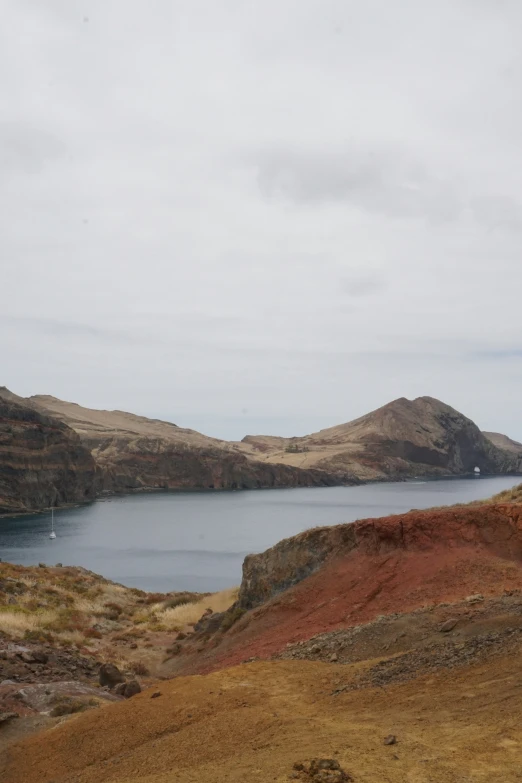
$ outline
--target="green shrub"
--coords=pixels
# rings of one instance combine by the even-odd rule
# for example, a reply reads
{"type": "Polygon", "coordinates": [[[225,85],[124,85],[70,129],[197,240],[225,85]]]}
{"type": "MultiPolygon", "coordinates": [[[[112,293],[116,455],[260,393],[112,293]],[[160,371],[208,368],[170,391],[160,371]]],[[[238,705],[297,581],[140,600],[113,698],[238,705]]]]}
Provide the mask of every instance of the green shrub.
{"type": "Polygon", "coordinates": [[[245,610],[236,605],[230,608],[225,614],[221,623],[220,629],[224,632],[228,631],[245,613],[245,610]]]}

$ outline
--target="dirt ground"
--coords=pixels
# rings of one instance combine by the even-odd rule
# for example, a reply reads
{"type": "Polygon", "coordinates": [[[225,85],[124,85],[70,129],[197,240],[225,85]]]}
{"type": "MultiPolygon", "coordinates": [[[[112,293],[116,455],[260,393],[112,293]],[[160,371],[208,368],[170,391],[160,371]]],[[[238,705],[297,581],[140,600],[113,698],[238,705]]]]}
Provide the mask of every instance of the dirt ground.
{"type": "MultiPolygon", "coordinates": [[[[21,727],[0,723],[0,733],[10,731],[0,755],[1,783],[210,783],[351,781],[362,783],[505,783],[522,780],[522,519],[519,507],[506,508],[502,515],[497,509],[475,511],[426,513],[358,523],[366,542],[359,551],[337,556],[316,572],[263,605],[243,615],[226,632],[201,629],[184,636],[155,676],[188,675],[156,682],[150,675],[147,689],[128,700],[96,707],[48,725],[47,729],[21,739],[21,727]],[[293,766],[314,759],[336,759],[347,775],[308,777],[293,766]],[[397,737],[393,745],[383,743],[388,734],[397,737]],[[247,658],[282,658],[243,663],[247,658]]],[[[124,637],[123,647],[141,654],[141,644],[124,637]]],[[[144,650],[154,650],[148,630],[142,638],[144,650]]]]}
{"type": "MultiPolygon", "coordinates": [[[[522,570],[519,562],[498,556],[482,548],[461,546],[453,549],[435,545],[428,551],[396,551],[376,556],[353,553],[334,561],[264,605],[245,615],[220,642],[218,647],[209,646],[191,655],[190,640],[184,645],[183,654],[167,661],[158,670],[159,675],[169,677],[181,674],[206,673],[228,666],[236,665],[253,658],[269,658],[282,653],[286,647],[319,634],[366,624],[383,615],[408,614],[419,609],[461,602],[473,594],[482,593],[486,600],[499,594],[522,590],[522,570]]],[[[387,640],[382,636],[379,654],[387,640]]]]}
{"type": "Polygon", "coordinates": [[[522,658],[519,650],[508,656],[490,658],[486,663],[440,671],[403,683],[338,692],[339,684],[360,677],[370,663],[348,666],[300,661],[251,663],[203,677],[187,677],[159,684],[160,696],[153,698],[150,689],[129,701],[90,711],[7,749],[0,771],[2,783],[238,783],[246,781],[286,781],[292,779],[293,764],[315,757],[336,758],[356,783],[465,783],[522,781],[522,658]],[[392,733],[398,739],[395,745],[385,746],[383,739],[392,733]]]}

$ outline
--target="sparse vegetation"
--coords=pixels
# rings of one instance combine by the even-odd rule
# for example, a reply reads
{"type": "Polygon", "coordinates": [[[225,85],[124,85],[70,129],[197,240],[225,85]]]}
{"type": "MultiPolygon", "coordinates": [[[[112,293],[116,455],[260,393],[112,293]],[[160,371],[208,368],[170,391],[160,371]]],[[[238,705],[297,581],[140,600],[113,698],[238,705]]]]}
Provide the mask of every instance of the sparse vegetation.
{"type": "Polygon", "coordinates": [[[225,632],[227,631],[245,614],[245,610],[238,606],[234,606],[228,611],[226,613],[221,623],[221,630],[225,632]]]}
{"type": "Polygon", "coordinates": [[[161,611],[161,607],[153,607],[159,614],[162,623],[166,626],[168,630],[179,630],[184,626],[194,624],[198,622],[207,609],[211,609],[212,613],[226,611],[237,600],[238,588],[233,588],[212,595],[208,595],[195,602],[178,605],[173,608],[168,608],[161,611]]]}
{"type": "Polygon", "coordinates": [[[175,631],[190,635],[190,627],[197,623],[208,609],[212,613],[224,612],[236,602],[238,592],[237,588],[214,594],[199,594],[186,591],[171,594],[159,593],[148,594],[136,589],[118,585],[82,569],[62,567],[31,568],[0,562],[0,634],[10,639],[39,643],[49,643],[56,647],[74,647],[84,655],[94,655],[106,661],[119,662],[123,670],[147,677],[161,660],[156,651],[164,651],[166,642],[165,635],[175,631]]]}
{"type": "Polygon", "coordinates": [[[165,609],[173,609],[179,606],[196,603],[211,594],[206,593],[202,594],[187,592],[180,592],[166,599],[162,604],[165,609]]]}
{"type": "Polygon", "coordinates": [[[301,446],[301,448],[298,444],[294,443],[289,443],[285,449],[285,452],[290,453],[301,453],[310,451],[308,446],[301,446]]]}
{"type": "Polygon", "coordinates": [[[522,484],[519,484],[512,488],[499,493],[486,501],[481,501],[484,503],[522,503],[522,484]]]}
{"type": "Polygon", "coordinates": [[[166,594],[160,593],[150,593],[145,596],[144,603],[148,605],[156,604],[163,601],[167,598],[166,594]]]}
{"type": "Polygon", "coordinates": [[[146,676],[150,673],[148,668],[142,661],[138,661],[130,664],[130,669],[133,673],[137,675],[146,676]]]}
{"type": "Polygon", "coordinates": [[[114,614],[119,615],[123,612],[123,608],[120,605],[113,602],[108,602],[103,606],[114,614]]]}
{"type": "Polygon", "coordinates": [[[84,631],[84,635],[86,639],[100,639],[104,636],[102,634],[99,630],[92,628],[88,628],[84,631]]]}
{"type": "MultiPolygon", "coordinates": [[[[491,497],[473,501],[466,503],[453,504],[452,506],[438,506],[423,510],[430,511],[435,511],[450,507],[459,508],[465,507],[509,503],[515,504],[522,503],[522,484],[519,484],[511,488],[503,491],[491,497]]],[[[414,511],[418,511],[418,509],[411,509],[414,511]]]]}
{"type": "Polygon", "coordinates": [[[51,717],[57,717],[82,712],[93,707],[98,707],[99,705],[95,698],[86,699],[74,698],[66,696],[59,696],[54,701],[55,705],[50,712],[51,717]]]}

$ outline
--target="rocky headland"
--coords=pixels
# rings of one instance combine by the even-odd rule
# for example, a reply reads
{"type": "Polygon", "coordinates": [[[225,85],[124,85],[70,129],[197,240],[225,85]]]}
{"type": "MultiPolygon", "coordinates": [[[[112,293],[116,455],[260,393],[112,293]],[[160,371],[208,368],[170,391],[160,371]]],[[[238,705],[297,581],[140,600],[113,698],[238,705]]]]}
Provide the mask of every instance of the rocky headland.
{"type": "Polygon", "coordinates": [[[241,443],[251,454],[270,463],[277,462],[301,467],[320,469],[340,478],[348,474],[363,480],[377,480],[471,474],[477,466],[482,473],[498,474],[522,472],[522,448],[508,437],[493,433],[482,433],[474,422],[445,403],[430,397],[421,397],[414,400],[400,398],[356,420],[306,436],[288,439],[264,436],[247,436],[241,443]]]}
{"type": "Polygon", "coordinates": [[[90,409],[43,394],[21,399],[3,387],[0,392],[0,513],[23,512],[90,500],[104,493],[167,489],[222,490],[347,485],[361,482],[471,474],[477,466],[483,474],[517,474],[522,472],[522,447],[504,435],[483,432],[469,419],[446,404],[425,396],[412,401],[401,398],[357,420],[307,436],[287,439],[268,436],[246,436],[241,443],[212,438],[174,424],[121,411],[106,411],[90,409]]]}
{"type": "Polygon", "coordinates": [[[95,499],[102,486],[101,475],[91,452],[82,442],[78,434],[64,423],[36,408],[22,398],[18,398],[4,390],[0,390],[0,513],[15,512],[25,512],[47,508],[52,505],[57,506],[84,502],[95,499]]]}

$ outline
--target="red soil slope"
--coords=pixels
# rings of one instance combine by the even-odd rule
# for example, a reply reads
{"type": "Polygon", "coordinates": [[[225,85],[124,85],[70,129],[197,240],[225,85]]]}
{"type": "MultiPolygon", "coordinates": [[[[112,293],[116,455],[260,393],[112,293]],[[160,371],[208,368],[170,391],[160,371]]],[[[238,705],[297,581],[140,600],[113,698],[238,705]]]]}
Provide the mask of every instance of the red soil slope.
{"type": "MultiPolygon", "coordinates": [[[[320,568],[302,581],[245,615],[225,636],[218,646],[193,655],[188,651],[167,664],[165,673],[184,672],[207,672],[239,663],[253,657],[266,658],[283,650],[287,644],[308,639],[319,633],[366,623],[380,615],[410,612],[421,607],[443,602],[452,603],[477,593],[489,596],[522,588],[522,505],[494,505],[409,513],[405,515],[358,521],[352,526],[353,534],[342,536],[344,526],[321,531],[321,541],[326,547],[328,537],[345,543],[345,550],[334,547],[320,568]]],[[[302,548],[310,547],[310,537],[318,536],[318,531],[310,531],[294,538],[297,559],[302,548]]],[[[288,549],[291,541],[283,542],[289,570],[288,549]]],[[[268,563],[266,577],[270,579],[270,567],[268,563]]]]}

